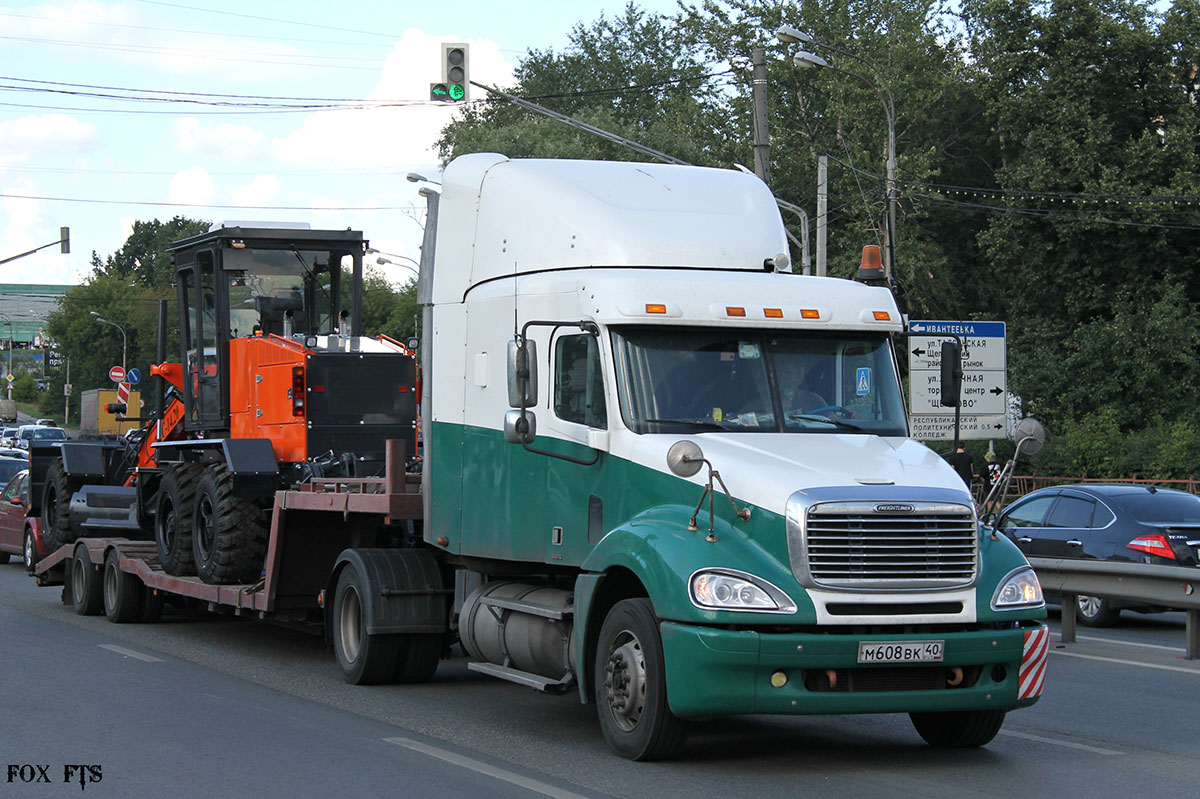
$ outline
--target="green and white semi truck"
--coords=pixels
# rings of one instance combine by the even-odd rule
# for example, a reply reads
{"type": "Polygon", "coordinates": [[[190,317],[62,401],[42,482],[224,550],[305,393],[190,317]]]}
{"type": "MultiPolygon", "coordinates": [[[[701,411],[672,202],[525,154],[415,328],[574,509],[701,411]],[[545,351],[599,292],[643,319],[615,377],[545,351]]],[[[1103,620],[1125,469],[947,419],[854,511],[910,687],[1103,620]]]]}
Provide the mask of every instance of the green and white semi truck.
{"type": "Polygon", "coordinates": [[[979,532],[974,502],[958,476],[936,453],[910,438],[893,344],[905,328],[894,298],[886,288],[787,272],[786,237],[774,199],[761,180],[739,171],[657,164],[515,159],[475,153],[450,162],[430,211],[421,267],[424,473],[423,542],[438,562],[457,566],[458,632],[476,669],[545,690],[577,690],[583,702],[596,702],[605,739],[618,754],[639,760],[669,756],[683,741],[687,720],[733,714],[909,713],[919,734],[934,746],[978,746],[992,740],[1008,711],[1033,704],[1042,690],[1048,639],[1041,592],[1032,569],[1009,541],[979,532]]]}
{"type": "MultiPolygon", "coordinates": [[[[335,330],[278,330],[259,340],[296,356],[284,379],[194,370],[143,433],[160,432],[155,466],[115,449],[35,448],[32,471],[47,529],[70,529],[56,550],[31,566],[40,584],[64,586],[64,597],[82,615],[104,612],[112,622],[154,621],[167,601],[283,622],[323,621],[344,677],[353,683],[429,681],[450,644],[459,640],[476,670],[546,692],[573,693],[596,706],[605,739],[619,755],[640,760],[668,757],[682,745],[689,720],[736,714],[909,713],[920,736],[936,746],[980,746],[996,735],[1007,711],[1033,704],[1042,691],[1048,641],[1040,586],[1021,553],[1005,538],[980,532],[971,495],[944,459],[910,438],[894,349],[905,326],[891,293],[884,288],[789,272],[785,232],[773,197],[761,180],[739,171],[641,163],[529,160],[476,153],[451,161],[430,204],[420,268],[420,473],[404,467],[416,442],[413,393],[418,383],[409,348],[358,333],[363,237],[356,231],[319,233],[334,242],[323,267],[331,276],[350,267],[349,306],[335,330]],[[272,459],[263,439],[169,434],[206,385],[216,406],[236,395],[245,419],[287,408],[286,421],[347,444],[338,457],[272,459]],[[170,566],[168,543],[225,536],[224,554],[247,560],[244,530],[270,532],[253,555],[262,559],[261,580],[227,586],[170,566]],[[116,523],[92,505],[93,483],[124,486],[138,512],[116,523]],[[369,474],[358,448],[375,442],[369,425],[386,437],[383,476],[369,474]],[[370,374],[318,368],[335,356],[341,364],[375,357],[370,374]],[[233,477],[185,492],[179,479],[204,472],[233,477]],[[235,377],[257,389],[227,393],[235,377]]],[[[206,235],[203,256],[222,278],[212,286],[246,292],[247,277],[303,268],[307,299],[294,291],[271,306],[316,320],[316,299],[332,300],[300,253],[316,232],[234,227],[206,235]]],[[[213,313],[234,313],[243,305],[219,298],[213,313]]]]}

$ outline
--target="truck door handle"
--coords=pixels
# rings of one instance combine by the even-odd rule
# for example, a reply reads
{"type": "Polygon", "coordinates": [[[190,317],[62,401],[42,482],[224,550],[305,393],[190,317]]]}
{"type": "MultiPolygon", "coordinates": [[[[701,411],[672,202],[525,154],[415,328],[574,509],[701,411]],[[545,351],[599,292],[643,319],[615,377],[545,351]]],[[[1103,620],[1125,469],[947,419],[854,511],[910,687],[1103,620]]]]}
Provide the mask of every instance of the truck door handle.
{"type": "Polygon", "coordinates": [[[1017,539],[1018,543],[1026,544],[1031,543],[1033,539],[1028,536],[1022,536],[1017,539]]]}
{"type": "Polygon", "coordinates": [[[1082,547],[1082,542],[1078,539],[1071,539],[1066,542],[1068,546],[1075,547],[1082,547]]]}

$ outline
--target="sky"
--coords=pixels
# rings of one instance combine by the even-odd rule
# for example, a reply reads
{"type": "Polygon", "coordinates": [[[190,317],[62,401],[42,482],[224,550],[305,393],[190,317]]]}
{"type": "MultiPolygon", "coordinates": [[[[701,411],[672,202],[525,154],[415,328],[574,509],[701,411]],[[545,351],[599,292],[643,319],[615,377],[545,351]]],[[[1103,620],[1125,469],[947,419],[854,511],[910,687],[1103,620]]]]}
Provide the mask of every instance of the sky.
{"type": "MultiPolygon", "coordinates": [[[[288,1],[154,0],[31,2],[0,0],[0,260],[54,242],[53,246],[0,266],[0,283],[79,283],[89,275],[93,250],[103,259],[121,247],[136,221],[182,216],[212,221],[305,222],[314,228],[362,230],[374,248],[396,263],[381,266],[388,278],[401,283],[411,276],[406,259],[418,259],[425,201],[405,176],[412,171],[437,181],[436,139],[455,109],[429,100],[429,85],[440,80],[441,42],[468,42],[471,80],[501,87],[511,85],[513,70],[527,50],[565,49],[573,26],[622,13],[626,0],[520,1],[355,0],[338,4],[288,1]],[[57,243],[61,226],[70,227],[70,254],[61,254],[57,243]]],[[[676,0],[641,0],[636,5],[650,13],[675,12],[676,0]]]]}

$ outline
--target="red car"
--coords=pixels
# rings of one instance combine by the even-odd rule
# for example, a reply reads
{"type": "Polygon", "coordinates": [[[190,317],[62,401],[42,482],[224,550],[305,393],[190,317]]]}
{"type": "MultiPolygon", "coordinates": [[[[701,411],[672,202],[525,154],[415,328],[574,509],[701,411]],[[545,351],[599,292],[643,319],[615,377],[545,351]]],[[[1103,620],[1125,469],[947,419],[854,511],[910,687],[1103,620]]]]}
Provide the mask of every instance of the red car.
{"type": "Polygon", "coordinates": [[[32,573],[33,567],[47,552],[43,537],[40,517],[26,517],[28,503],[28,470],[22,470],[11,478],[0,493],[0,563],[6,563],[12,554],[20,555],[27,570],[32,573]]]}

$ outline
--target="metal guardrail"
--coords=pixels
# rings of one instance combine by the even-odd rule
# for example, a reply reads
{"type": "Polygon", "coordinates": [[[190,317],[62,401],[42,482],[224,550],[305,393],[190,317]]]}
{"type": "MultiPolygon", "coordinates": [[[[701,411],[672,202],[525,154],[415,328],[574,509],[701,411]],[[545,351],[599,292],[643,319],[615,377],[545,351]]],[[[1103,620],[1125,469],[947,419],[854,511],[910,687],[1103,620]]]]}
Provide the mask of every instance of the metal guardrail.
{"type": "Polygon", "coordinates": [[[1062,593],[1061,642],[1074,643],[1076,639],[1076,597],[1081,595],[1130,600],[1179,609],[1186,612],[1186,657],[1190,660],[1200,659],[1200,572],[1198,568],[1077,559],[1034,558],[1028,558],[1044,588],[1062,593]]]}

